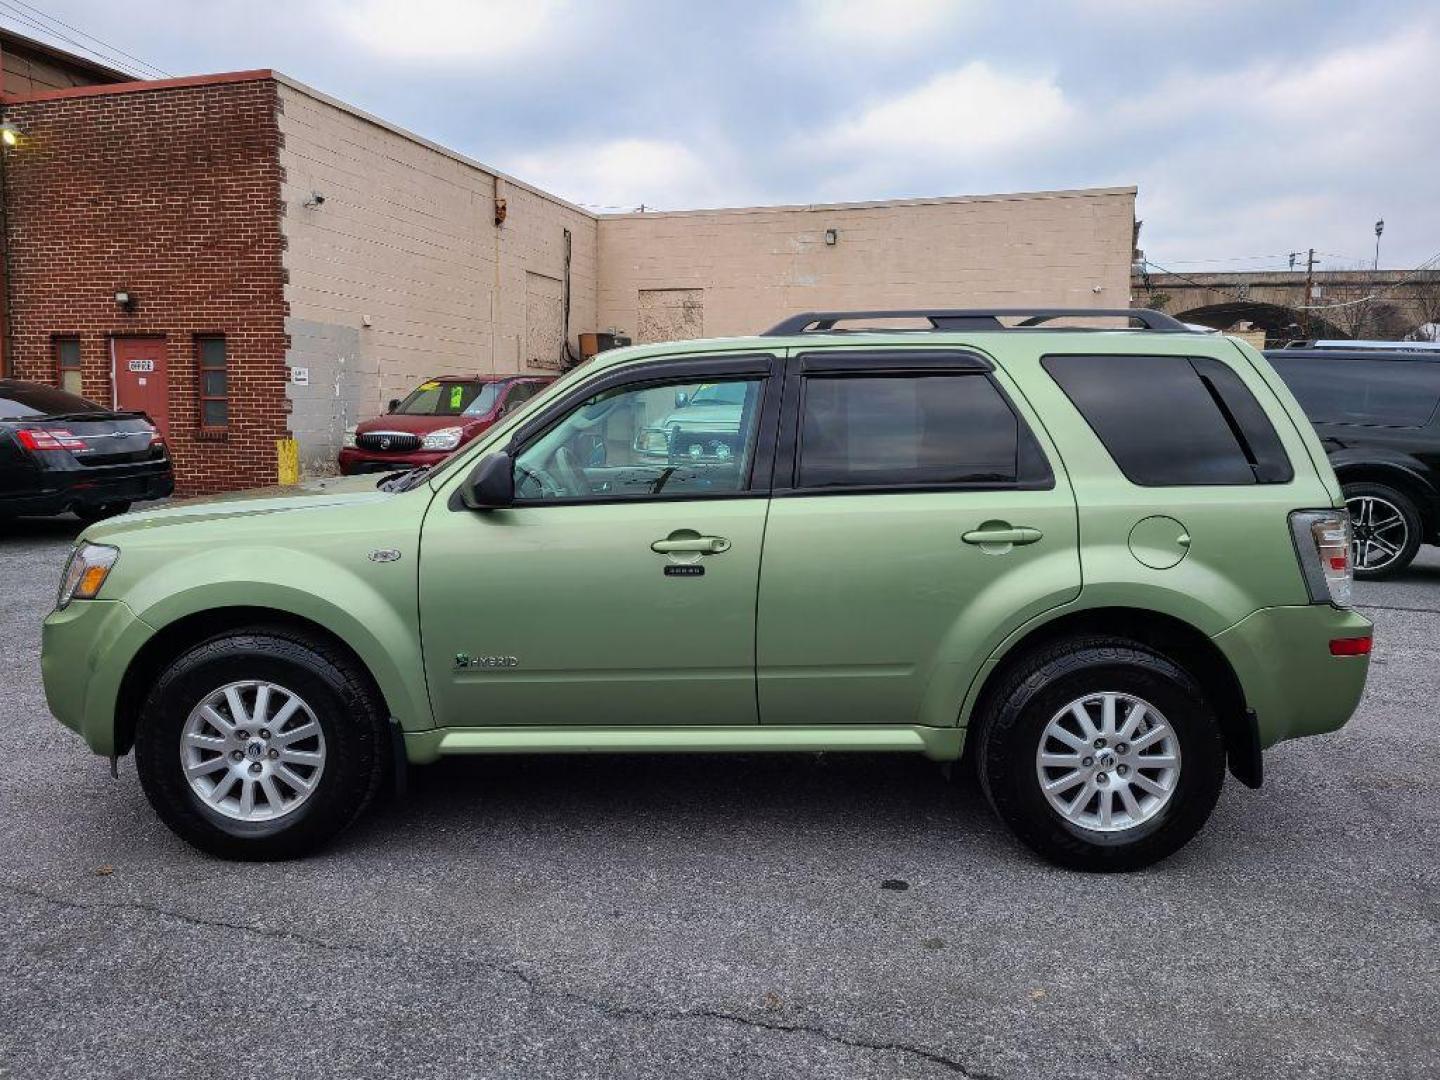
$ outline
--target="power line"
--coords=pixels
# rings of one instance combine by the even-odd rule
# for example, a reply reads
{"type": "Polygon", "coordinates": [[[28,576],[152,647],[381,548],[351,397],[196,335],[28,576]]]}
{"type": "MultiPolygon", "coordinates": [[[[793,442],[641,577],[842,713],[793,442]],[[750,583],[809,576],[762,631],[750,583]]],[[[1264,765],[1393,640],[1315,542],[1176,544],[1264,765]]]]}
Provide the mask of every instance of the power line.
{"type": "MultiPolygon", "coordinates": [[[[173,77],[169,72],[120,49],[84,31],[70,25],[21,0],[0,0],[0,6],[4,7],[9,15],[26,26],[74,47],[96,59],[124,70],[131,66],[124,61],[130,61],[141,66],[142,70],[146,69],[164,77],[173,77]],[[39,18],[57,25],[103,46],[104,52],[39,21],[39,18]]],[[[133,69],[126,74],[137,74],[133,69]]]]}
{"type": "MultiPolygon", "coordinates": [[[[17,6],[24,9],[48,23],[52,23],[81,36],[101,46],[110,54],[130,60],[144,68],[166,77],[174,77],[171,73],[82,29],[66,22],[23,0],[6,0],[6,6],[14,10],[17,6]]],[[[50,30],[58,36],[62,36],[55,31],[50,30]]]]}

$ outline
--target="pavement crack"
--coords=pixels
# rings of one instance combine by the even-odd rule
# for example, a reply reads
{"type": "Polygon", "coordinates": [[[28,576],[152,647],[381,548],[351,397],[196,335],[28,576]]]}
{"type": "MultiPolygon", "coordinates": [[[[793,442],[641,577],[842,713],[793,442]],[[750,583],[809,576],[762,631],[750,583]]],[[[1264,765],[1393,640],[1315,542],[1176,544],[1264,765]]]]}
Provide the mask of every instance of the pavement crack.
{"type": "MultiPolygon", "coordinates": [[[[548,985],[518,964],[471,956],[470,961],[494,973],[518,981],[530,996],[569,1002],[617,1019],[632,1018],[659,1022],[706,1021],[729,1024],[762,1031],[817,1037],[839,1046],[862,1051],[905,1054],[923,1060],[969,1080],[998,1080],[991,1074],[973,1071],[960,1061],[940,1053],[904,1043],[871,1041],[840,1034],[820,1025],[767,1019],[713,1008],[687,1009],[619,1003],[548,985]]],[[[400,955],[394,951],[355,944],[339,943],[292,931],[197,916],[137,901],[81,901],[56,897],[40,890],[9,883],[0,883],[0,892],[54,906],[86,912],[126,911],[175,921],[202,930],[227,930],[334,952],[389,958],[400,955]]]]}
{"type": "Polygon", "coordinates": [[[56,897],[42,891],[6,883],[0,883],[0,891],[68,909],[84,911],[127,911],[170,919],[201,929],[217,929],[237,931],[273,940],[288,941],[330,951],[371,955],[390,955],[382,951],[362,946],[333,942],[288,930],[275,929],[217,919],[210,919],[135,901],[110,901],[84,902],[56,897]]]}
{"type": "Polygon", "coordinates": [[[513,964],[486,964],[495,971],[515,977],[534,995],[562,999],[620,1018],[635,1018],[660,1021],[710,1020],[771,1032],[817,1037],[844,1047],[875,1052],[891,1052],[905,1054],[920,1058],[970,1080],[999,1080],[992,1074],[972,1071],[964,1063],[934,1051],[898,1042],[874,1042],[839,1034],[819,1025],[772,1020],[716,1009],[681,1009],[613,1003],[568,990],[547,986],[525,970],[513,964]]]}

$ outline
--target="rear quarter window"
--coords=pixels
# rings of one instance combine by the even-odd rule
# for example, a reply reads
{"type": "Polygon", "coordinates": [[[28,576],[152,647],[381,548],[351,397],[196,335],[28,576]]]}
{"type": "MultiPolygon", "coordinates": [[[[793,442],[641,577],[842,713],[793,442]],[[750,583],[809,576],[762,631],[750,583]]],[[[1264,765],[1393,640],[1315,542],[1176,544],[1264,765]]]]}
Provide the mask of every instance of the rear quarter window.
{"type": "Polygon", "coordinates": [[[1411,360],[1371,360],[1342,357],[1287,357],[1273,353],[1266,354],[1314,423],[1413,428],[1426,427],[1440,403],[1440,364],[1411,360]]]}
{"type": "Polygon", "coordinates": [[[1294,471],[1267,414],[1236,373],[1219,361],[1208,357],[1114,355],[1050,355],[1041,363],[1082,415],[1127,479],[1140,486],[1240,485],[1289,482],[1294,471]]]}

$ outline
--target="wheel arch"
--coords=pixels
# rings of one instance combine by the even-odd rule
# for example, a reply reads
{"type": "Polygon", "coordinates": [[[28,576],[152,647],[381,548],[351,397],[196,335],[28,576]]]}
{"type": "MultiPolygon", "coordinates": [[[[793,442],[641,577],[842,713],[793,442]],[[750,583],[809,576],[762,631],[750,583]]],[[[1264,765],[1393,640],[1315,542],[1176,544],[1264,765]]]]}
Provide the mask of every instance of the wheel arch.
{"type": "Polygon", "coordinates": [[[235,606],[204,609],[179,618],[161,628],[146,641],[129,663],[121,680],[116,699],[114,718],[115,754],[127,754],[133,746],[141,711],[150,687],[166,666],[188,649],[210,638],[241,629],[268,627],[296,632],[339,651],[354,663],[389,716],[394,714],[388,697],[370,666],[350,643],[330,629],[313,620],[286,610],[262,606],[235,606]]]}
{"type": "Polygon", "coordinates": [[[1369,460],[1347,461],[1339,460],[1334,462],[1335,475],[1342,485],[1361,482],[1377,483],[1391,487],[1411,498],[1420,516],[1424,535],[1428,538],[1440,533],[1440,493],[1419,469],[1403,463],[1369,460]]]}
{"type": "MultiPolygon", "coordinates": [[[[1223,652],[1206,634],[1181,618],[1150,609],[1118,606],[1106,606],[1067,612],[1034,626],[1006,646],[983,677],[967,715],[970,729],[984,722],[1007,675],[1035,651],[1066,638],[1101,635],[1126,638],[1161,653],[1190,672],[1210,694],[1220,722],[1231,772],[1246,785],[1258,788],[1261,776],[1260,751],[1255,721],[1250,714],[1239,678],[1223,652]]],[[[967,732],[966,746],[974,745],[967,732]]]]}

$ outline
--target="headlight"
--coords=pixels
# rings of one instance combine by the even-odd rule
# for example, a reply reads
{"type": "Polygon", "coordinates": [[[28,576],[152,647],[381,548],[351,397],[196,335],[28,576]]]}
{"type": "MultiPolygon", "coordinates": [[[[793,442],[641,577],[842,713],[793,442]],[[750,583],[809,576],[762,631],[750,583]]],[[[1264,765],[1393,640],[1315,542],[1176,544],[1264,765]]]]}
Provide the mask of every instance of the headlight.
{"type": "Polygon", "coordinates": [[[460,445],[463,429],[459,427],[451,427],[437,430],[424,436],[422,446],[423,450],[452,450],[460,445]]]}
{"type": "Polygon", "coordinates": [[[638,433],[635,439],[634,448],[637,452],[651,454],[666,454],[669,450],[669,436],[665,430],[657,428],[647,428],[638,433]]]}
{"type": "Polygon", "coordinates": [[[356,428],[347,428],[344,433],[342,444],[343,448],[356,448],[356,428]]]}
{"type": "Polygon", "coordinates": [[[84,544],[74,549],[66,566],[57,600],[57,610],[63,609],[74,599],[94,599],[106,580],[120,553],[117,548],[104,545],[84,544]]]}

